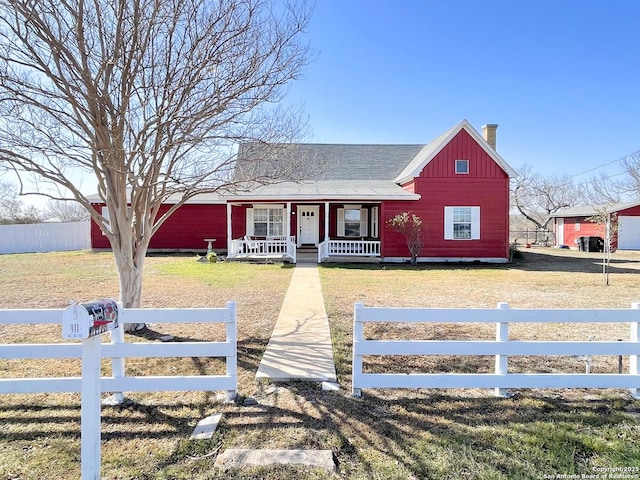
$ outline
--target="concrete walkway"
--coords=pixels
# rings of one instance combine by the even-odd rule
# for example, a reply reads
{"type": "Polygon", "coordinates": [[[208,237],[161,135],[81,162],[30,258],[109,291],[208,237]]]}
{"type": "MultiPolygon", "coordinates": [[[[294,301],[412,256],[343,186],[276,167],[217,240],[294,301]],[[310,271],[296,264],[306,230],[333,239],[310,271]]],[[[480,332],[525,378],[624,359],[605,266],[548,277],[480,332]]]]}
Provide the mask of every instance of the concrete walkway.
{"type": "Polygon", "coordinates": [[[336,376],[330,331],[321,288],[317,264],[303,262],[296,266],[277,321],[257,372],[256,379],[266,379],[272,381],[286,381],[295,380],[336,382],[336,376]]]}

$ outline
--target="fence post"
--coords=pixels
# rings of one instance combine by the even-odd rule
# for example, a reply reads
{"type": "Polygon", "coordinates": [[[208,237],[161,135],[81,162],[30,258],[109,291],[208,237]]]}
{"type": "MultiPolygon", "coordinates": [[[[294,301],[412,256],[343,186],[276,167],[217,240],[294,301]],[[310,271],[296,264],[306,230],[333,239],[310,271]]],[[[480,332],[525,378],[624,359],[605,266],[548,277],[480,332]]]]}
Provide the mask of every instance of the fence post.
{"type": "MultiPolygon", "coordinates": [[[[495,373],[498,375],[508,375],[508,356],[504,355],[495,355],[495,373]]],[[[508,322],[496,322],[496,342],[509,342],[508,322]]],[[[510,397],[511,393],[505,388],[495,387],[495,395],[502,397],[510,397]]],[[[497,308],[501,310],[506,310],[510,308],[508,303],[501,302],[497,303],[497,308]]]]}
{"type": "MultiPolygon", "coordinates": [[[[110,340],[112,344],[123,344],[125,340],[124,333],[124,308],[122,302],[118,302],[119,318],[118,328],[114,329],[110,331],[110,340]]],[[[123,357],[115,357],[111,359],[112,369],[112,376],[116,379],[120,379],[125,377],[125,365],[123,357]]],[[[109,405],[116,405],[124,403],[125,397],[124,392],[112,392],[112,394],[109,398],[105,399],[103,403],[109,405]]]]}
{"type": "Polygon", "coordinates": [[[227,400],[235,400],[237,397],[237,311],[236,302],[230,301],[226,303],[226,307],[229,311],[229,313],[226,324],[226,341],[232,345],[232,356],[226,357],[226,375],[234,379],[234,389],[226,392],[227,400]]]}
{"type": "Polygon", "coordinates": [[[354,318],[353,333],[352,356],[352,396],[357,397],[361,397],[361,389],[356,386],[360,384],[360,377],[362,373],[363,361],[362,356],[357,353],[357,344],[363,340],[363,323],[360,318],[360,311],[365,305],[361,302],[356,302],[354,305],[354,318]]]}
{"type": "Polygon", "coordinates": [[[82,340],[82,368],[81,391],[81,476],[82,480],[100,480],[101,456],[101,335],[96,335],[82,340]]]}
{"type": "MultiPolygon", "coordinates": [[[[639,329],[640,325],[640,321],[639,320],[630,323],[630,341],[640,343],[639,329]]],[[[632,375],[637,375],[639,372],[639,362],[638,355],[630,355],[630,360],[629,373],[632,375]]],[[[630,392],[633,397],[640,400],[640,388],[636,387],[630,389],[630,392]]],[[[632,302],[631,309],[640,309],[640,302],[632,302]]]]}

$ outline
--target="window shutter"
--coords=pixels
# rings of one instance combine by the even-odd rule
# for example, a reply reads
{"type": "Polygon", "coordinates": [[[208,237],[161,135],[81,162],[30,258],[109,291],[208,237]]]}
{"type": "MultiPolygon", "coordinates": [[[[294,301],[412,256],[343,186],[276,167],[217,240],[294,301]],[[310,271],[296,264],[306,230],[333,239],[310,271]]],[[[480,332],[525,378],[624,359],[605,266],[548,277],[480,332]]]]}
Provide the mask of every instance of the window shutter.
{"type": "Polygon", "coordinates": [[[345,219],[344,208],[338,208],[337,211],[337,235],[341,237],[345,235],[345,227],[344,223],[345,219]]]}
{"type": "Polygon", "coordinates": [[[253,216],[254,211],[253,208],[247,208],[246,211],[246,235],[251,236],[254,234],[254,214],[253,216]]]}
{"type": "Polygon", "coordinates": [[[444,207],[444,239],[449,239],[449,240],[453,239],[453,207],[444,207]]]}
{"type": "Polygon", "coordinates": [[[371,220],[372,224],[372,237],[375,238],[379,238],[379,206],[378,208],[377,206],[372,208],[372,216],[371,220]]]}
{"type": "Polygon", "coordinates": [[[480,207],[471,207],[471,239],[480,239],[480,207]]]}
{"type": "Polygon", "coordinates": [[[366,208],[361,208],[360,211],[360,236],[364,237],[368,236],[368,209],[366,208]]]}

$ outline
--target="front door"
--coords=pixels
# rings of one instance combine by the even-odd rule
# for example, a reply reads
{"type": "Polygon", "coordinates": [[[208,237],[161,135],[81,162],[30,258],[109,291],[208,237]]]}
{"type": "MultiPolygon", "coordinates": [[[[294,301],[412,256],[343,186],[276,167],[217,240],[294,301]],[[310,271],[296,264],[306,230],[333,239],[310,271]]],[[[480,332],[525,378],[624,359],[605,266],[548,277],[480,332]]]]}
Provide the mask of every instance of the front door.
{"type": "Polygon", "coordinates": [[[319,206],[298,206],[298,246],[305,245],[313,245],[317,247],[319,235],[319,206]]]}

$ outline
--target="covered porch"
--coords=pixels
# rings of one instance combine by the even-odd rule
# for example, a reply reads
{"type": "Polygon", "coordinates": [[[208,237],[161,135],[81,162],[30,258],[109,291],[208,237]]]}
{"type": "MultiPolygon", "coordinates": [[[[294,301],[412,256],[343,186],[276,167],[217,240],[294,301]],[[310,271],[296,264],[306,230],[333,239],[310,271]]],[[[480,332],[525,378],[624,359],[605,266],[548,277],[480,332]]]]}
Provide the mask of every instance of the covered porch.
{"type": "Polygon", "coordinates": [[[380,211],[379,203],[346,204],[342,202],[325,201],[321,203],[301,203],[297,202],[275,203],[271,202],[231,203],[227,204],[228,246],[228,260],[266,261],[270,260],[297,263],[299,248],[305,252],[305,258],[317,252],[317,262],[348,261],[379,261],[381,256],[381,241],[379,237],[380,211]]]}

